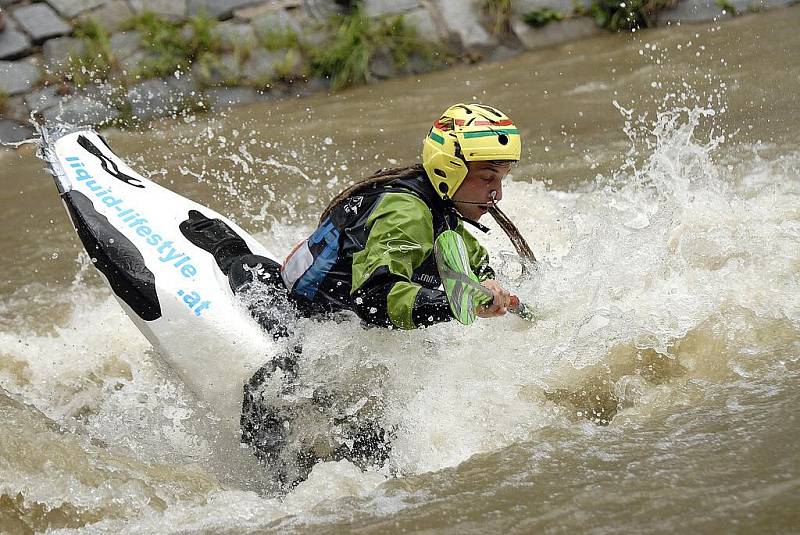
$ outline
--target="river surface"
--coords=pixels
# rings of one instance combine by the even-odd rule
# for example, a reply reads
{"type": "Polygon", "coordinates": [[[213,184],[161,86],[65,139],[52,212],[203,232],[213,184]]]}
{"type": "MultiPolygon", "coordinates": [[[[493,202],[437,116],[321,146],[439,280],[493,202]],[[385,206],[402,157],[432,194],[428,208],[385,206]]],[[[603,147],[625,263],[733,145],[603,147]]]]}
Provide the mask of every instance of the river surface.
{"type": "Polygon", "coordinates": [[[344,186],[382,167],[414,162],[433,117],[454,101],[483,101],[512,115],[523,135],[523,157],[506,186],[502,205],[527,238],[541,262],[534,273],[521,278],[510,245],[498,229],[482,237],[496,260],[502,281],[535,307],[541,319],[533,325],[512,317],[482,321],[467,329],[454,323],[412,332],[363,330],[356,321],[306,324],[304,363],[317,382],[349,388],[362,379],[364,370],[379,370],[385,423],[395,430],[388,466],[364,473],[345,461],[318,465],[307,481],[285,496],[275,495],[247,450],[223,452],[214,419],[167,367],[121,310],[77,241],[51,181],[30,145],[0,152],[0,244],[0,532],[15,533],[49,530],[59,533],[395,533],[800,533],[800,170],[800,6],[711,24],[605,36],[507,60],[392,81],[341,93],[263,103],[216,115],[162,121],[141,132],[105,134],[116,152],[155,181],[230,215],[280,255],[308,233],[325,203],[344,186]]]}

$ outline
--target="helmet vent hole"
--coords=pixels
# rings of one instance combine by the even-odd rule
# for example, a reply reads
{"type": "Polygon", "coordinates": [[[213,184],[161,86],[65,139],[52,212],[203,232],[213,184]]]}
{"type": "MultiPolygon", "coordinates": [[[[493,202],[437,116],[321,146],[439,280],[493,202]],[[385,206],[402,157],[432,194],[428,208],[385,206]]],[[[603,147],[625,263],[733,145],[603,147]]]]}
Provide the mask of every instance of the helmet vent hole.
{"type": "Polygon", "coordinates": [[[500,134],[498,137],[498,142],[502,145],[507,145],[509,140],[508,141],[508,136],[504,134],[500,134]]]}
{"type": "Polygon", "coordinates": [[[444,194],[448,193],[449,189],[448,185],[446,183],[442,182],[439,183],[439,188],[440,192],[444,194]]]}
{"type": "Polygon", "coordinates": [[[447,177],[446,173],[442,170],[438,168],[436,168],[435,170],[434,168],[434,173],[438,176],[446,179],[447,177]]]}

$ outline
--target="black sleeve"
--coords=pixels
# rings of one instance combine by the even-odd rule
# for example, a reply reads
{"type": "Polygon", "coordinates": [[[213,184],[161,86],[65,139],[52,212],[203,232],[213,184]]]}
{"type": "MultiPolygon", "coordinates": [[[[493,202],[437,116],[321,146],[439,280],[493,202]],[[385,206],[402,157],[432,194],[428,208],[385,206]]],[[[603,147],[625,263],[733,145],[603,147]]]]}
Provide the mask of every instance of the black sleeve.
{"type": "MultiPolygon", "coordinates": [[[[409,282],[405,279],[392,274],[385,265],[372,273],[369,279],[353,294],[354,310],[360,318],[368,324],[385,327],[395,327],[388,314],[388,305],[387,301],[390,291],[397,282],[409,282]]],[[[447,321],[453,318],[445,293],[440,290],[433,290],[421,287],[416,296],[412,312],[412,320],[416,327],[425,326],[447,321]]]]}

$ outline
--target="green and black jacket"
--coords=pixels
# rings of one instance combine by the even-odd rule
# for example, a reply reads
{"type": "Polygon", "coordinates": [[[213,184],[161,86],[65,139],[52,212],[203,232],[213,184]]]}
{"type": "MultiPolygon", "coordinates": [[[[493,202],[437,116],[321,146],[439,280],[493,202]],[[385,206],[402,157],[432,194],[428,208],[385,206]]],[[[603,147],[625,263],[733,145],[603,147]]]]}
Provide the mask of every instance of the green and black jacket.
{"type": "Polygon", "coordinates": [[[486,251],[464,227],[451,203],[440,199],[422,170],[419,174],[410,178],[399,178],[383,184],[374,184],[358,190],[334,207],[312,235],[291,253],[284,266],[283,277],[294,298],[305,307],[321,312],[350,309],[369,324],[409,329],[450,320],[452,316],[445,293],[439,289],[441,284],[433,253],[434,240],[443,230],[452,229],[464,237],[472,268],[482,281],[493,276],[486,251]]]}

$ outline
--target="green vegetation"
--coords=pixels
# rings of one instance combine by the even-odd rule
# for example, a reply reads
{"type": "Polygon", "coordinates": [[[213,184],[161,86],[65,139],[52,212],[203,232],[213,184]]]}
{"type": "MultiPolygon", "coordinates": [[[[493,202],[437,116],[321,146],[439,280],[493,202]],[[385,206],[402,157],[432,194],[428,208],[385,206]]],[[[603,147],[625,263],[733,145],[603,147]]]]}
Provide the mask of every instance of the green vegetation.
{"type": "Polygon", "coordinates": [[[146,78],[150,78],[170,76],[177,71],[186,71],[195,60],[208,62],[209,56],[216,56],[221,50],[221,43],[212,31],[217,20],[204,14],[198,15],[190,19],[186,25],[167,20],[151,12],[143,12],[123,23],[122,29],[135,30],[141,33],[142,44],[149,53],[141,62],[138,71],[133,74],[146,78]]]}
{"type": "Polygon", "coordinates": [[[262,44],[267,50],[272,51],[295,49],[300,48],[299,38],[294,30],[290,28],[283,30],[272,30],[266,33],[262,39],[262,44]]]}
{"type": "Polygon", "coordinates": [[[9,100],[9,96],[6,92],[2,91],[0,91],[0,115],[4,115],[7,112],[9,100]]]}
{"type": "Polygon", "coordinates": [[[371,78],[369,68],[371,60],[379,53],[388,53],[398,66],[406,65],[412,53],[420,54],[428,60],[433,54],[430,45],[420,40],[415,30],[404,23],[402,16],[386,17],[378,19],[372,19],[364,15],[360,7],[356,6],[346,15],[334,17],[329,23],[334,32],[332,40],[310,51],[312,72],[330,78],[334,91],[348,86],[369,82],[371,78]]]}
{"type": "Polygon", "coordinates": [[[548,7],[543,7],[541,9],[529,12],[523,16],[523,21],[529,25],[536,28],[540,28],[545,26],[551,22],[556,22],[565,19],[565,15],[548,7]]]}
{"type": "Polygon", "coordinates": [[[483,0],[480,6],[482,12],[489,20],[491,33],[498,36],[506,35],[511,32],[510,23],[512,12],[512,4],[513,0],[483,0]]]}
{"type": "Polygon", "coordinates": [[[104,81],[108,80],[114,68],[114,59],[110,44],[110,37],[106,30],[93,18],[89,18],[82,21],[76,26],[74,34],[76,38],[80,39],[83,47],[81,54],[71,53],[65,65],[56,75],[78,87],[83,87],[97,80],[104,81]]]}
{"type": "Polygon", "coordinates": [[[624,31],[655,26],[655,17],[659,11],[666,8],[673,7],[677,4],[677,0],[595,0],[590,9],[590,14],[598,25],[611,31],[624,31]]]}
{"type": "Polygon", "coordinates": [[[716,4],[719,8],[723,10],[728,14],[732,16],[737,16],[737,12],[735,7],[730,0],[716,0],[716,4]]]}

